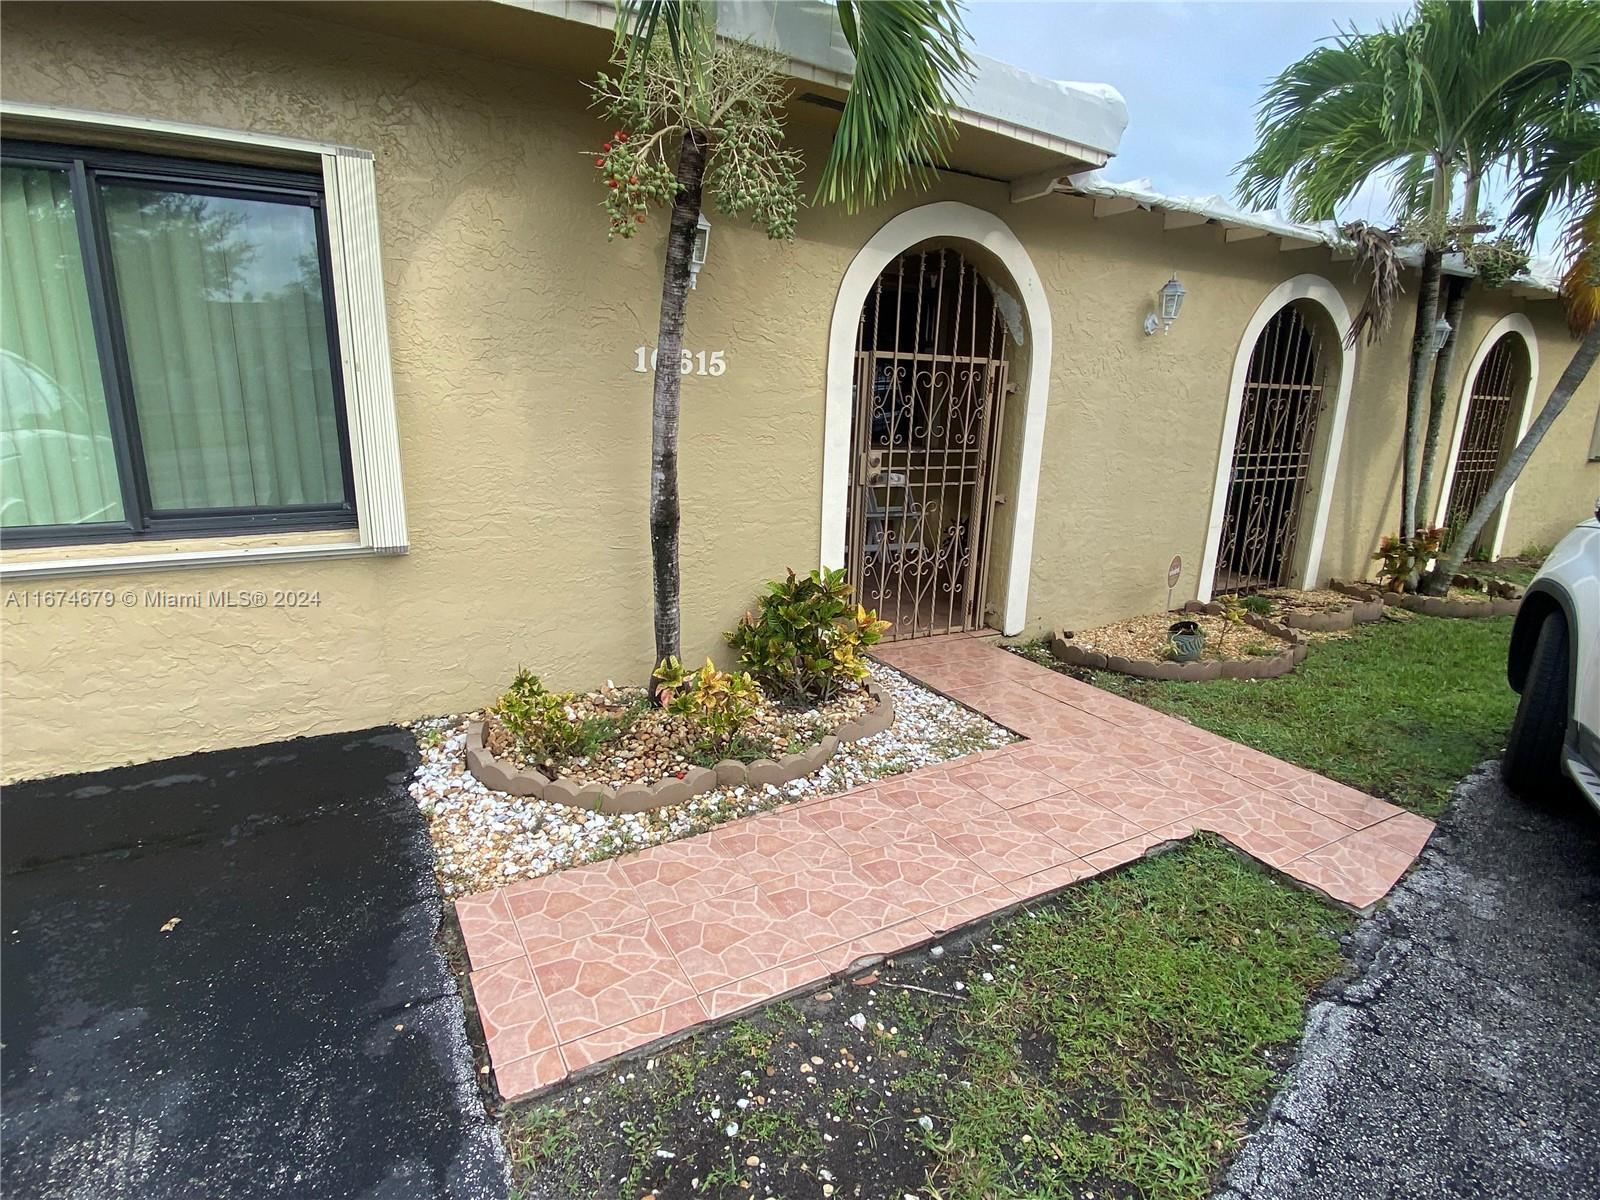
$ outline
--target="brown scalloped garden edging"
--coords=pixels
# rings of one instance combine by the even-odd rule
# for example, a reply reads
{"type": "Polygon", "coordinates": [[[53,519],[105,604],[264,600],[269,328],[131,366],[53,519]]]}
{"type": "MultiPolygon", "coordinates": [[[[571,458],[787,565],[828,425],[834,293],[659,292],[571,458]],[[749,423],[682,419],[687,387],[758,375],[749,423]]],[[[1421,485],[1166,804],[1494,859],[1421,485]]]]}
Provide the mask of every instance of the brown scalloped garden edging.
{"type": "Polygon", "coordinates": [[[1383,617],[1384,603],[1376,596],[1355,597],[1348,592],[1343,592],[1353,600],[1351,604],[1335,610],[1316,613],[1284,612],[1279,618],[1285,626],[1307,632],[1337,632],[1349,630],[1356,625],[1376,622],[1383,617]]]}
{"type": "Polygon", "coordinates": [[[617,788],[601,783],[581,783],[566,777],[551,778],[534,768],[518,766],[496,757],[486,746],[484,721],[470,721],[467,732],[466,759],[469,771],[489,789],[514,795],[541,799],[606,814],[630,814],[675,805],[719,787],[780,785],[813,773],[833,758],[841,744],[862,740],[888,729],[894,723],[895,713],[892,697],[871,680],[865,684],[876,705],[860,716],[845,722],[808,750],[776,759],[759,759],[747,764],[733,759],[722,760],[713,768],[689,766],[682,778],[673,777],[652,783],[629,783],[617,788]]]}
{"type": "Polygon", "coordinates": [[[1385,591],[1358,583],[1330,579],[1329,588],[1369,603],[1374,602],[1429,616],[1466,619],[1513,615],[1519,610],[1521,600],[1499,597],[1487,598],[1483,600],[1467,600],[1385,591]]]}
{"type": "MultiPolygon", "coordinates": [[[[1287,674],[1306,658],[1308,647],[1302,632],[1255,614],[1247,614],[1243,620],[1257,630],[1287,643],[1285,649],[1273,655],[1237,660],[1180,663],[1163,660],[1130,659],[1085,649],[1074,644],[1060,631],[1052,634],[1049,645],[1054,657],[1071,665],[1149,679],[1200,682],[1221,679],[1269,679],[1287,674]]],[[[1222,615],[1222,605],[1190,601],[1184,605],[1183,612],[1222,615]]]]}

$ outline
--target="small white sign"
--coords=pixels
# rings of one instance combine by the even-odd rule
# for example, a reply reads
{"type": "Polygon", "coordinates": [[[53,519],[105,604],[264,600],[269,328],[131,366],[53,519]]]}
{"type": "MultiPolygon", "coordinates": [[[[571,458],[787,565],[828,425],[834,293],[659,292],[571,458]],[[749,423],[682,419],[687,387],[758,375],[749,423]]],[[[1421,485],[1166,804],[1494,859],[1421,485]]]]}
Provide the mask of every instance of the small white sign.
{"type": "MultiPolygon", "coordinates": [[[[726,371],[725,351],[721,350],[696,352],[684,348],[680,353],[680,375],[696,374],[701,376],[721,377],[726,371]]],[[[648,373],[656,369],[658,354],[655,348],[641,345],[636,348],[636,359],[633,370],[638,373],[648,373]]]]}

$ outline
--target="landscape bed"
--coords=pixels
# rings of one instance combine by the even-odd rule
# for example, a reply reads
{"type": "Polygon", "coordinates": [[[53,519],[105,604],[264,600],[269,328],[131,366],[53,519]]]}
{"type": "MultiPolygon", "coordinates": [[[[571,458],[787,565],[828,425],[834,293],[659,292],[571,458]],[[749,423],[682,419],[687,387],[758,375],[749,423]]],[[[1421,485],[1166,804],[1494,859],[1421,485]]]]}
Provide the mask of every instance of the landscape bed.
{"type": "Polygon", "coordinates": [[[719,787],[781,785],[812,774],[834,757],[840,746],[881,733],[894,723],[894,703],[887,693],[871,681],[812,709],[787,709],[764,700],[740,737],[755,756],[749,760],[688,752],[673,743],[671,715],[651,706],[643,689],[632,689],[617,696],[611,706],[623,716],[598,719],[629,722],[610,743],[554,772],[516,759],[509,740],[492,721],[469,719],[465,748],[468,770],[488,788],[513,795],[557,802],[600,813],[633,813],[675,805],[719,787]]]}
{"type": "Polygon", "coordinates": [[[1492,595],[1480,588],[1464,587],[1454,583],[1444,596],[1438,597],[1384,589],[1375,583],[1331,581],[1329,586],[1367,602],[1377,602],[1425,616],[1458,619],[1478,619],[1513,615],[1519,610],[1521,589],[1508,584],[1496,588],[1502,595],[1492,595]]]}
{"type": "Polygon", "coordinates": [[[417,722],[412,728],[419,742],[419,762],[410,792],[427,819],[436,854],[436,872],[445,895],[452,899],[702,832],[722,822],[814,796],[833,794],[918,768],[941,764],[1019,740],[1014,732],[879,663],[872,663],[870,679],[893,704],[894,722],[887,730],[842,746],[830,759],[809,775],[781,784],[719,786],[675,804],[639,813],[605,814],[542,798],[515,796],[488,788],[466,768],[467,729],[482,713],[469,713],[417,722]]]}
{"type": "Polygon", "coordinates": [[[1196,605],[1179,614],[1167,613],[1132,618],[1079,633],[1062,630],[1051,635],[1046,644],[1051,655],[1070,666],[1154,679],[1194,681],[1273,678],[1290,672],[1308,653],[1303,634],[1266,617],[1243,610],[1227,616],[1223,604],[1196,605]],[[1173,635],[1181,623],[1204,636],[1204,645],[1195,661],[1180,661],[1172,655],[1173,635]]]}

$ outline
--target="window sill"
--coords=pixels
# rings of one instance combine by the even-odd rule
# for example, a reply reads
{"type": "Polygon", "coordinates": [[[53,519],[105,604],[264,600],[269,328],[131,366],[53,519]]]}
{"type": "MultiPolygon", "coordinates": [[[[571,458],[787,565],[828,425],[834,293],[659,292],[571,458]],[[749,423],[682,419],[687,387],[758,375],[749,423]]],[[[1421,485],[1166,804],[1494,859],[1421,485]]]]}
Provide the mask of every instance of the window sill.
{"type": "Polygon", "coordinates": [[[0,553],[0,578],[21,579],[110,574],[155,570],[200,568],[239,563],[280,563],[397,553],[365,544],[353,530],[227,538],[195,538],[170,541],[16,548],[0,553]]]}

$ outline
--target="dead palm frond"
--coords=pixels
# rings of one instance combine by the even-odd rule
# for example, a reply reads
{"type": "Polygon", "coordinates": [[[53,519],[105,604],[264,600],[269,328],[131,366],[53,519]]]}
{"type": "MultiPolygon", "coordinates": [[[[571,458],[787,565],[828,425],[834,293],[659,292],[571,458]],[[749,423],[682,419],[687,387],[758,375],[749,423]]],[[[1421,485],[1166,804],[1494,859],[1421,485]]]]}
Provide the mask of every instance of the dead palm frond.
{"type": "Polygon", "coordinates": [[[1353,274],[1359,279],[1365,271],[1368,283],[1367,292],[1344,340],[1346,349],[1354,348],[1364,333],[1368,346],[1375,344],[1386,330],[1392,318],[1397,297],[1402,291],[1396,230],[1358,221],[1343,226],[1340,231],[1350,244],[1354,257],[1353,274]]]}

